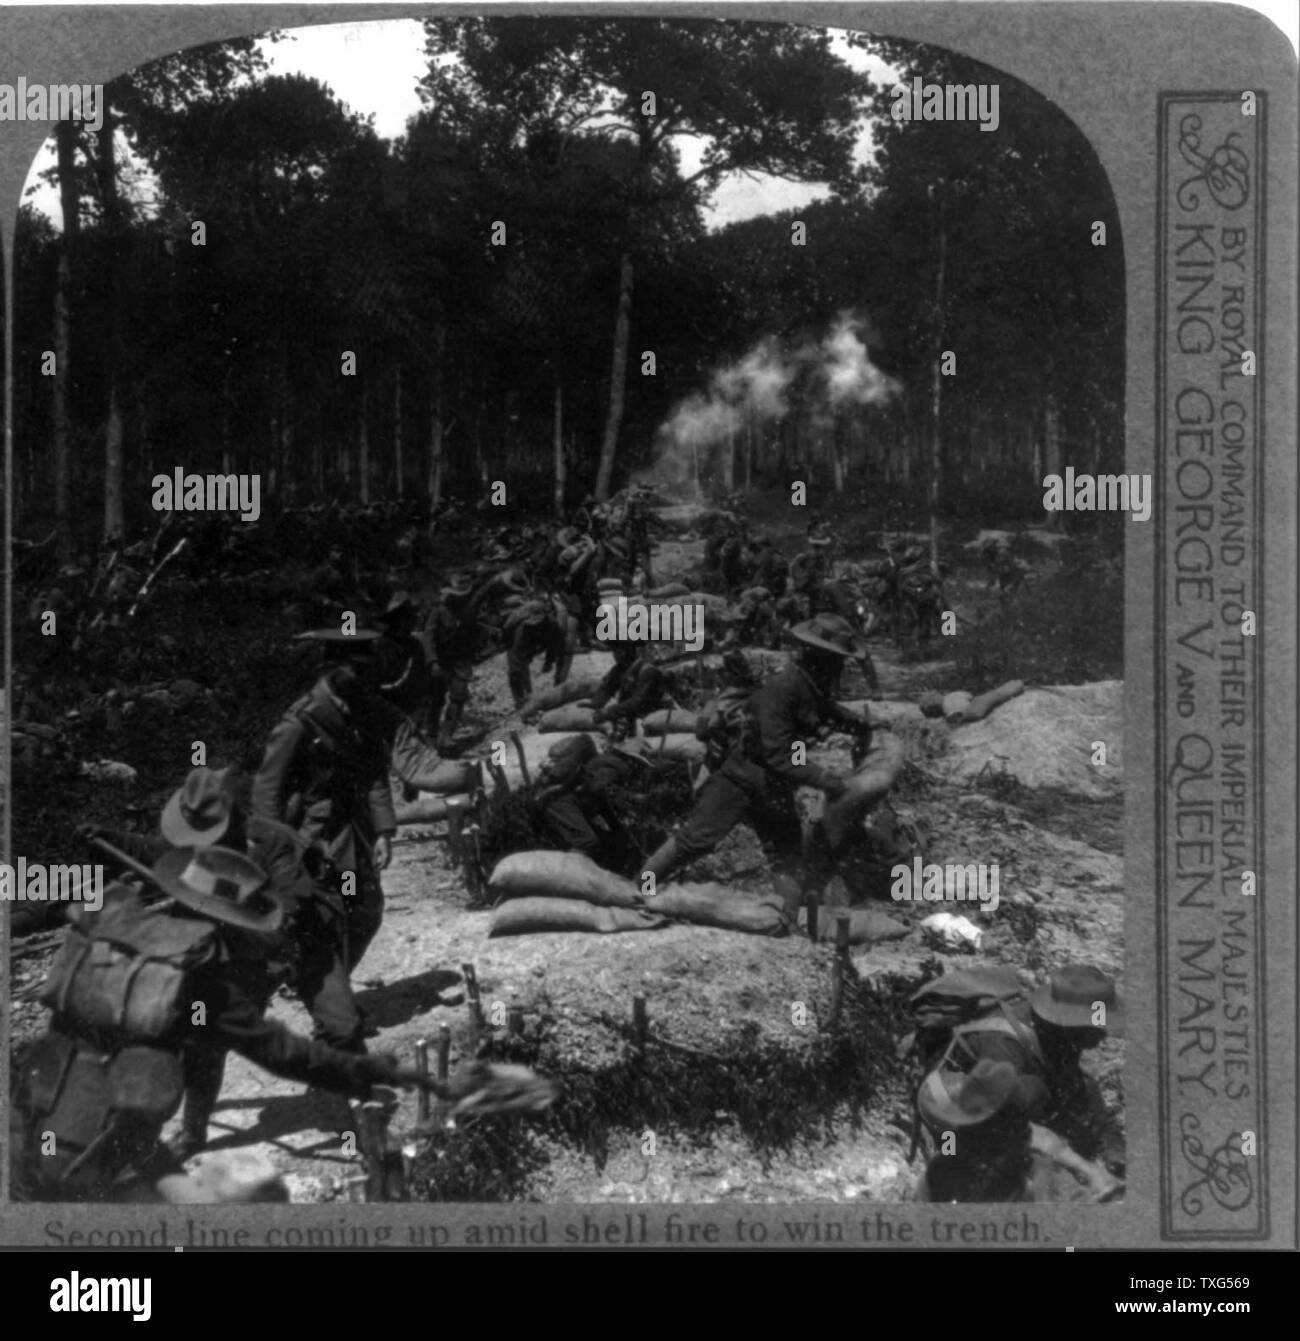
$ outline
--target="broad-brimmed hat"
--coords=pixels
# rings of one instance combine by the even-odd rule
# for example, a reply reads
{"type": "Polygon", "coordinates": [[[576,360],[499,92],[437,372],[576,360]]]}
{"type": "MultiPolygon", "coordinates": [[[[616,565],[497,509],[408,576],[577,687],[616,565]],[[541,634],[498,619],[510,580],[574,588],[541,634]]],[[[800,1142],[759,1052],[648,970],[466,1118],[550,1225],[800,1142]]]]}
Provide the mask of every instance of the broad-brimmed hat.
{"type": "Polygon", "coordinates": [[[180,904],[210,919],[250,931],[268,933],[276,930],[284,919],[284,906],[270,891],[268,877],[251,859],[241,853],[220,846],[175,848],[161,857],[152,872],[161,888],[180,904]]]}
{"type": "Polygon", "coordinates": [[[217,844],[229,828],[234,810],[234,798],[229,769],[218,771],[206,767],[198,767],[191,770],[182,786],[174,793],[164,807],[160,819],[160,832],[168,842],[177,847],[202,847],[217,844]]]}
{"type": "Polygon", "coordinates": [[[859,658],[867,653],[866,645],[847,621],[838,615],[823,613],[794,626],[790,631],[790,636],[800,643],[841,656],[859,658]]]}
{"type": "Polygon", "coordinates": [[[1051,974],[1047,983],[1030,995],[1029,1004],[1034,1015],[1045,1022],[1062,1028],[1093,1029],[1103,1028],[1112,1035],[1121,1034],[1124,1023],[1123,1007],[1113,980],[1098,968],[1085,965],[1068,965],[1051,974]],[[1098,1002],[1105,1006],[1105,1026],[1094,1024],[1093,1011],[1098,1002]]]}
{"type": "Polygon", "coordinates": [[[917,1102],[922,1118],[932,1130],[979,1127],[999,1117],[1028,1117],[1046,1095],[1046,1087],[1040,1079],[1021,1075],[1011,1063],[982,1057],[968,1073],[937,1068],[926,1077],[918,1091],[917,1102]]]}

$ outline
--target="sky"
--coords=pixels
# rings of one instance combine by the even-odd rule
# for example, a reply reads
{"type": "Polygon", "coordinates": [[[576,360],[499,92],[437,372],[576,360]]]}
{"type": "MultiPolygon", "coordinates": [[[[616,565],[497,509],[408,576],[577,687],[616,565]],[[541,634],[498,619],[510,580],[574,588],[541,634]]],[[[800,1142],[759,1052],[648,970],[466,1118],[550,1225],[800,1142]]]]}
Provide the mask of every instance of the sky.
{"type": "MultiPolygon", "coordinates": [[[[270,74],[303,74],[319,80],[355,113],[372,117],[376,133],[388,139],[402,135],[408,118],[421,108],[415,85],[426,69],[423,26],[415,20],[402,19],[315,26],[286,30],[280,41],[262,44],[270,74]]],[[[704,214],[707,227],[715,228],[758,215],[800,207],[830,194],[828,187],[780,180],[772,177],[732,174],[721,179],[704,214]]],[[[855,68],[868,70],[878,81],[889,77],[888,68],[836,37],[836,52],[855,68]]],[[[687,175],[700,165],[705,142],[693,137],[679,137],[676,142],[687,175]]],[[[42,183],[30,200],[57,224],[62,222],[56,190],[42,183]]],[[[33,186],[38,174],[54,166],[52,139],[34,161],[27,183],[33,186]]],[[[859,158],[870,152],[870,132],[865,128],[859,158]]]]}

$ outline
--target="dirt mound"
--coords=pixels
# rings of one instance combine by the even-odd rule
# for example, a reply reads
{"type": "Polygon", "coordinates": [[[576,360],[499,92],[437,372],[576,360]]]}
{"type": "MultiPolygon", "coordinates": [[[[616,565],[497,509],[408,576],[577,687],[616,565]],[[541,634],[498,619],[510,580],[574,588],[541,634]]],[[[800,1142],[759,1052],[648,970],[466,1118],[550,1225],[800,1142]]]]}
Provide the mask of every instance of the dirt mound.
{"type": "Polygon", "coordinates": [[[935,762],[935,768],[954,781],[970,781],[981,775],[1004,773],[1028,788],[1052,788],[1075,795],[1093,798],[1120,796],[1123,789],[1123,682],[1105,681],[1085,685],[1033,688],[996,709],[986,720],[952,729],[946,750],[935,762]],[[1105,764],[1093,764],[1093,742],[1105,743],[1105,764]]]}

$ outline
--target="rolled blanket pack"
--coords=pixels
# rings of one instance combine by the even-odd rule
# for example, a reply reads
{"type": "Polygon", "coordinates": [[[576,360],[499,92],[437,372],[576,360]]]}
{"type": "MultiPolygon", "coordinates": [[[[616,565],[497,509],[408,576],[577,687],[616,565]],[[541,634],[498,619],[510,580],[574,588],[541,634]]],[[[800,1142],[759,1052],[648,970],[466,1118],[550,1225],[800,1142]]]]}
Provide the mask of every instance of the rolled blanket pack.
{"type": "Polygon", "coordinates": [[[838,850],[848,838],[850,832],[892,788],[905,761],[903,742],[891,733],[881,732],[874,735],[866,756],[856,771],[850,776],[845,793],[837,799],[826,803],[821,817],[832,851],[838,850]]]}
{"type": "Polygon", "coordinates": [[[602,867],[581,853],[535,850],[510,854],[498,862],[489,879],[488,889],[501,901],[525,898],[583,901],[593,905],[633,909],[643,907],[644,901],[636,884],[602,867]]]}
{"type": "Polygon", "coordinates": [[[696,714],[686,709],[674,708],[660,710],[649,714],[642,719],[642,727],[646,735],[659,737],[670,733],[683,734],[693,734],[696,728],[696,714]]]}
{"type": "Polygon", "coordinates": [[[972,699],[966,708],[963,718],[963,722],[973,722],[981,720],[997,707],[1024,692],[1025,686],[1023,681],[1012,680],[987,693],[972,699]]]}
{"type": "Polygon", "coordinates": [[[444,796],[424,794],[417,796],[411,803],[396,798],[393,805],[398,826],[443,821],[452,810],[458,807],[467,812],[472,798],[467,794],[444,796]]]}
{"type": "Polygon", "coordinates": [[[665,917],[640,910],[618,907],[602,907],[576,900],[540,897],[529,897],[513,900],[500,906],[493,913],[489,931],[489,937],[548,932],[590,932],[608,934],[628,931],[653,930],[668,925],[665,917]]]}
{"type": "Polygon", "coordinates": [[[728,886],[714,883],[701,884],[670,884],[661,889],[647,904],[654,912],[702,925],[760,935],[782,935],[787,929],[779,899],[761,900],[739,894],[728,886]]]}
{"type": "Polygon", "coordinates": [[[542,714],[537,726],[539,733],[548,734],[592,731],[597,725],[594,709],[583,707],[570,703],[550,710],[542,714]]]}

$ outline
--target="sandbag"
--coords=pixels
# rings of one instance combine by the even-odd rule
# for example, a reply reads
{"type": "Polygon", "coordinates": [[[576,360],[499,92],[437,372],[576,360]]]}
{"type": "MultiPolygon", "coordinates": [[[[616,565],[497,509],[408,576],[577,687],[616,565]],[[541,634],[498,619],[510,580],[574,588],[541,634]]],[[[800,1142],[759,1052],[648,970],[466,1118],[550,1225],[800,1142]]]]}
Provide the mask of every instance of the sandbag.
{"type": "Polygon", "coordinates": [[[838,849],[846,839],[850,830],[891,790],[905,761],[903,742],[891,732],[876,732],[866,756],[859,767],[850,777],[844,795],[824,805],[822,820],[831,849],[838,849]]]}
{"type": "Polygon", "coordinates": [[[967,706],[963,718],[963,722],[973,722],[981,720],[997,707],[1024,692],[1025,688],[1024,682],[1020,680],[1013,680],[971,700],[967,706]]]}
{"type": "Polygon", "coordinates": [[[696,714],[686,709],[674,708],[658,710],[649,714],[642,719],[643,732],[649,736],[661,736],[672,733],[681,734],[694,734],[697,722],[696,714]]]}
{"type": "Polygon", "coordinates": [[[966,711],[971,702],[971,695],[965,691],[960,690],[949,692],[942,697],[942,713],[945,719],[952,725],[958,724],[964,720],[966,711]]]}
{"type": "Polygon", "coordinates": [[[537,725],[538,733],[545,734],[584,732],[594,730],[597,724],[594,709],[570,703],[544,712],[537,725]]]}
{"type": "Polygon", "coordinates": [[[564,683],[557,685],[549,685],[535,691],[526,702],[521,714],[527,718],[592,695],[597,691],[604,676],[604,672],[594,671],[585,674],[571,673],[564,683]]]}
{"type": "Polygon", "coordinates": [[[401,781],[422,791],[438,795],[462,794],[482,787],[481,767],[473,761],[442,759],[431,744],[423,739],[404,722],[395,739],[392,754],[392,770],[401,781]]]}
{"type": "Polygon", "coordinates": [[[908,934],[910,927],[886,913],[874,908],[857,908],[849,910],[831,907],[819,907],[817,937],[819,942],[835,942],[837,934],[837,917],[846,912],[850,920],[849,939],[850,946],[902,938],[908,934]]]}
{"type": "Polygon", "coordinates": [[[787,925],[782,915],[780,900],[761,900],[740,894],[727,886],[716,883],[699,884],[669,884],[662,889],[647,903],[656,913],[702,925],[760,935],[778,935],[786,933],[787,925]]]}
{"type": "Polygon", "coordinates": [[[583,854],[548,850],[535,850],[510,854],[497,863],[488,882],[489,889],[499,901],[533,897],[552,899],[584,901],[590,904],[610,907],[637,908],[645,905],[637,884],[601,867],[583,854]]]}
{"type": "Polygon", "coordinates": [[[580,901],[540,897],[530,897],[510,900],[494,910],[489,930],[490,937],[543,932],[581,931],[608,934],[629,931],[657,929],[668,924],[665,917],[641,910],[618,907],[600,907],[580,901]]]}

